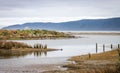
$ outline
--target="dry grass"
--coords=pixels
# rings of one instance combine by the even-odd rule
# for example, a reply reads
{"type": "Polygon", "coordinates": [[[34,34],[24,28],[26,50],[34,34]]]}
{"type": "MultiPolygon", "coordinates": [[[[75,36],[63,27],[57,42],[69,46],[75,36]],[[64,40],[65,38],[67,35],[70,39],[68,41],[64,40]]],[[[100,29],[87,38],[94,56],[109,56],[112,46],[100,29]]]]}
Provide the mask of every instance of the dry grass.
{"type": "Polygon", "coordinates": [[[117,50],[114,50],[110,51],[102,53],[95,54],[91,54],[91,56],[89,59],[89,53],[88,55],[76,56],[73,57],[68,60],[72,62],[69,64],[64,65],[63,67],[67,67],[68,69],[64,71],[57,71],[59,70],[55,71],[51,71],[45,72],[43,73],[120,73],[120,72],[117,68],[116,65],[118,65],[117,62],[119,61],[119,57],[118,52],[117,50]]]}
{"type": "Polygon", "coordinates": [[[71,59],[68,60],[72,61],[77,61],[75,62],[79,61],[90,60],[105,60],[114,61],[118,61],[118,56],[119,58],[118,51],[117,50],[114,50],[110,51],[102,53],[95,54],[91,54],[91,58],[89,58],[89,55],[76,56],[71,58],[71,59]]]}
{"type": "Polygon", "coordinates": [[[32,46],[25,43],[18,42],[6,41],[0,41],[0,51],[6,50],[17,51],[29,51],[27,52],[32,51],[54,51],[59,49],[53,49],[47,48],[47,45],[37,44],[35,44],[32,48],[32,46]]]}

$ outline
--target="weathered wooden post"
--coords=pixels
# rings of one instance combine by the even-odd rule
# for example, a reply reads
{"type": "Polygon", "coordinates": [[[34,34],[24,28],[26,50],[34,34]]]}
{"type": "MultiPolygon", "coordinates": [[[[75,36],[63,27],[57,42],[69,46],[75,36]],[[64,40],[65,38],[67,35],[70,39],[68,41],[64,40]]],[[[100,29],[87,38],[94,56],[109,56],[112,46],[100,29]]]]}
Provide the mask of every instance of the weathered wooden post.
{"type": "Polygon", "coordinates": [[[117,68],[120,72],[120,49],[116,50],[118,51],[119,60],[117,64],[117,68]]]}
{"type": "Polygon", "coordinates": [[[119,60],[120,62],[120,49],[116,50],[118,51],[119,60]]]}
{"type": "Polygon", "coordinates": [[[98,50],[98,44],[96,42],[96,54],[98,50]]]}
{"type": "Polygon", "coordinates": [[[112,50],[113,46],[111,43],[111,48],[112,50]]]}
{"type": "Polygon", "coordinates": [[[118,43],[118,48],[120,48],[119,45],[118,43]]]}
{"type": "Polygon", "coordinates": [[[103,44],[103,52],[105,52],[105,44],[103,44]]]}
{"type": "Polygon", "coordinates": [[[88,56],[89,54],[89,60],[91,58],[91,54],[89,52],[88,56]]]}
{"type": "Polygon", "coordinates": [[[118,54],[120,58],[120,49],[118,49],[118,54]]]}

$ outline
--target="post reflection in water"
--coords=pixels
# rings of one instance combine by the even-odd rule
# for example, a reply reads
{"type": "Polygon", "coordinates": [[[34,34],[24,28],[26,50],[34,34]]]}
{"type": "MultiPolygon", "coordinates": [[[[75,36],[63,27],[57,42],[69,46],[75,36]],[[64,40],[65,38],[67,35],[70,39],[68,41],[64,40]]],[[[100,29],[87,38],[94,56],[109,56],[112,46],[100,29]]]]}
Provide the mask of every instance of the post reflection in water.
{"type": "Polygon", "coordinates": [[[36,57],[44,55],[47,56],[47,51],[37,51],[32,53],[34,53],[34,56],[38,56],[36,57]]]}

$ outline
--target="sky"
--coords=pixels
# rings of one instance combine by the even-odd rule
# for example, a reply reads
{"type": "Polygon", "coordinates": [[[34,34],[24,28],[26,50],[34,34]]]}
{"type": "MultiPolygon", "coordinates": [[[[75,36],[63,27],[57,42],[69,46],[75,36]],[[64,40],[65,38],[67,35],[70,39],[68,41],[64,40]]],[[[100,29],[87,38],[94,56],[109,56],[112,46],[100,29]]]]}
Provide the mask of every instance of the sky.
{"type": "Polygon", "coordinates": [[[120,17],[120,0],[0,0],[0,28],[11,25],[27,23],[28,22],[62,22],[78,20],[83,19],[96,19],[105,18],[120,17]]]}

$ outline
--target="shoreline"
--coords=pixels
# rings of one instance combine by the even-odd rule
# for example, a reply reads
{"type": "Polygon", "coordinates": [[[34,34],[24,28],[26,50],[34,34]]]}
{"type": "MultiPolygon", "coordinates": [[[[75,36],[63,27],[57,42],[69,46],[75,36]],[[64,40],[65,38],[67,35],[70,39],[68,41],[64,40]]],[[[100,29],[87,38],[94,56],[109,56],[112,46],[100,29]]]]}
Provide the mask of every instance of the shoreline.
{"type": "Polygon", "coordinates": [[[17,59],[11,59],[11,61],[7,62],[7,59],[5,59],[3,63],[0,63],[0,64],[4,66],[0,66],[0,73],[42,73],[46,71],[57,70],[66,70],[66,68],[62,68],[62,67],[65,63],[66,59],[68,59],[68,57],[58,57],[54,58],[48,58],[50,59],[44,58],[38,59],[35,61],[34,59],[28,58],[30,59],[25,59],[24,61],[28,63],[26,64],[21,64],[21,61],[20,60],[23,60],[22,59],[19,59],[19,60],[18,62],[17,59]],[[6,62],[11,64],[9,65],[3,65],[5,64],[7,63],[6,62]],[[41,63],[36,63],[39,61],[41,63]],[[47,61],[49,62],[46,62],[47,61]],[[56,62],[53,62],[54,61],[56,62]]]}
{"type": "Polygon", "coordinates": [[[63,71],[61,70],[46,71],[42,73],[87,73],[85,72],[94,73],[99,73],[97,72],[106,73],[110,73],[108,72],[115,73],[119,73],[119,70],[116,70],[116,65],[119,61],[119,58],[118,51],[120,48],[118,49],[117,49],[101,53],[93,54],[91,54],[91,57],[89,54],[77,56],[74,56],[67,60],[71,62],[70,63],[62,65],[64,66],[61,66],[69,69],[63,71]]]}
{"type": "MultiPolygon", "coordinates": [[[[88,57],[89,55],[87,54],[88,55],[76,56],[75,55],[74,59],[73,56],[71,60],[69,59],[71,62],[66,64],[44,64],[40,65],[42,64],[38,65],[40,64],[37,65],[33,64],[35,65],[30,65],[25,67],[25,68],[26,69],[21,70],[23,69],[16,68],[16,69],[13,68],[9,70],[8,71],[13,71],[17,70],[18,72],[17,73],[23,73],[27,72],[32,73],[41,73],[40,71],[43,70],[41,68],[43,68],[40,66],[45,66],[43,67],[47,70],[41,71],[44,73],[71,73],[69,72],[74,73],[73,71],[77,71],[79,72],[79,70],[76,70],[76,69],[83,68],[84,69],[85,68],[85,66],[81,67],[80,68],[81,63],[83,65],[85,65],[90,68],[91,65],[93,65],[93,63],[96,65],[98,65],[98,66],[102,64],[103,65],[105,66],[107,63],[111,68],[115,68],[111,66],[116,64],[114,63],[116,62],[104,60],[100,60],[98,61],[97,59],[97,61],[92,58],[89,60],[88,57]],[[68,70],[64,70],[64,71],[59,68],[60,66],[64,68],[70,68],[68,70]],[[82,58],[84,60],[81,60],[81,56],[82,58]],[[39,71],[36,70],[39,70],[40,68],[41,70],[39,71]],[[76,60],[75,58],[75,56],[77,58],[76,60]],[[105,63],[101,63],[101,61],[103,62],[105,63]],[[28,68],[27,69],[26,67],[30,67],[28,68]],[[74,69],[75,67],[75,70],[73,70],[74,69]],[[68,64],[70,65],[67,65],[68,64]],[[34,67],[31,67],[32,66],[34,67]]],[[[26,51],[28,49],[26,48],[27,49],[22,49],[22,51],[26,51]]],[[[92,66],[93,69],[92,70],[96,69],[94,68],[96,67],[95,66],[92,66]]],[[[11,49],[14,51],[18,51],[16,50],[20,51],[17,49],[17,50],[11,49]]],[[[95,54],[90,54],[93,56],[97,55],[95,54]]],[[[35,50],[34,51],[38,51],[38,49],[33,49],[35,50]]],[[[9,72],[12,73],[16,73],[16,72],[9,72]]],[[[104,54],[102,53],[97,53],[100,54],[104,54]]],[[[29,50],[29,51],[33,51],[33,50],[29,50]]],[[[0,71],[2,71],[2,69],[0,69],[0,71]]],[[[7,69],[3,69],[6,70],[7,71],[7,69]]],[[[83,69],[83,72],[85,71],[83,69]]],[[[1,73],[2,73],[4,72],[0,72],[1,73]]],[[[48,49],[50,49],[49,47],[48,49]]],[[[43,51],[45,51],[44,49],[43,51]]],[[[8,72],[6,72],[8,73],[10,73],[8,72]]]]}
{"type": "Polygon", "coordinates": [[[65,32],[66,34],[73,35],[120,35],[120,32],[65,32]]]}
{"type": "Polygon", "coordinates": [[[30,64],[32,65],[19,66],[9,67],[11,66],[7,67],[0,67],[0,73],[43,73],[44,71],[57,70],[63,70],[65,69],[59,67],[63,65],[64,64],[32,64],[34,65],[30,64]]]}
{"type": "MultiPolygon", "coordinates": [[[[4,72],[11,73],[22,73],[26,72],[33,73],[80,73],[80,72],[82,73],[87,71],[91,72],[91,71],[95,73],[98,71],[100,72],[100,71],[104,71],[105,68],[105,71],[110,69],[110,71],[114,71],[115,69],[116,64],[118,61],[118,53],[116,48],[115,50],[109,51],[103,53],[91,54],[91,58],[90,59],[88,54],[84,55],[76,56],[74,56],[68,59],[68,61],[69,61],[71,62],[67,62],[62,64],[63,63],[59,64],[61,63],[55,64],[38,64],[28,65],[21,67],[13,67],[9,68],[8,66],[8,68],[4,67],[0,68],[0,73],[4,72]]],[[[106,72],[101,72],[103,73],[104,73],[106,72]]]]}
{"type": "Polygon", "coordinates": [[[61,51],[61,49],[54,49],[50,48],[44,49],[40,49],[36,48],[38,49],[34,48],[23,48],[25,49],[21,48],[17,48],[19,49],[9,49],[11,50],[0,49],[0,59],[1,59],[5,58],[3,59],[15,58],[28,55],[28,54],[32,54],[32,53],[37,56],[42,56],[42,54],[47,55],[47,52],[54,51],[61,51]]]}
{"type": "Polygon", "coordinates": [[[11,49],[11,51],[18,51],[31,52],[38,51],[42,52],[47,51],[53,51],[62,50],[60,49],[55,49],[49,48],[45,49],[33,48],[19,48],[17,49],[11,49]]]}
{"type": "Polygon", "coordinates": [[[62,51],[62,49],[55,49],[49,48],[45,49],[33,48],[18,48],[16,49],[14,48],[9,50],[1,49],[0,50],[1,52],[4,51],[17,52],[42,52],[55,51],[60,51],[58,50],[62,51]]]}

